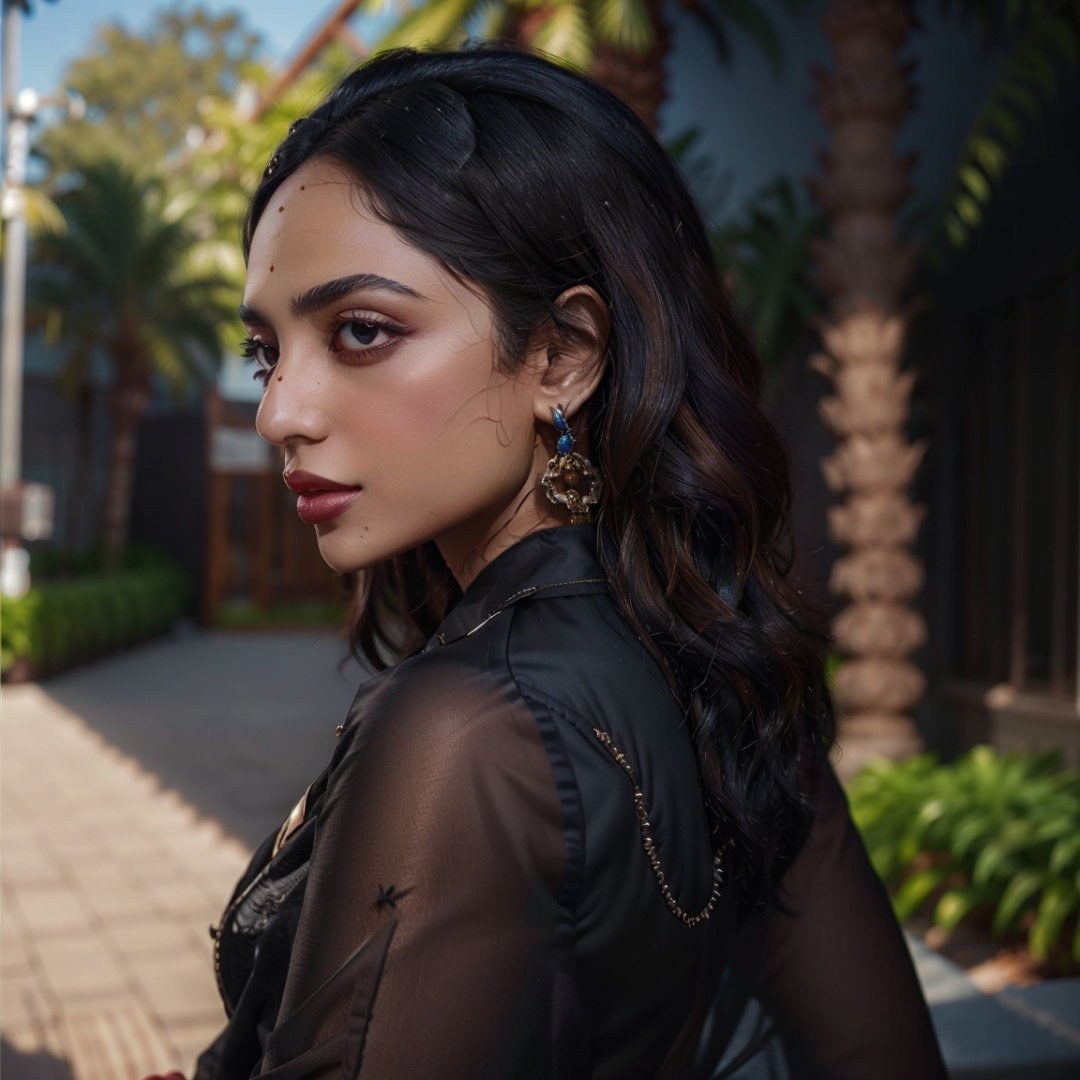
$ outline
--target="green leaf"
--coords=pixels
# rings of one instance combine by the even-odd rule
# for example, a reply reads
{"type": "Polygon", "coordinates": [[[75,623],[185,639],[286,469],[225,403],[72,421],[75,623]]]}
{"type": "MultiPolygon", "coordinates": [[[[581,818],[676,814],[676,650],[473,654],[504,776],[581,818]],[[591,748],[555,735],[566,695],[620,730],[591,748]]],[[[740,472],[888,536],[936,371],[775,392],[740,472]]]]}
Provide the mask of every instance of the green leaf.
{"type": "Polygon", "coordinates": [[[428,0],[418,7],[413,9],[385,35],[376,47],[376,51],[383,51],[392,47],[427,45],[443,45],[451,43],[463,36],[463,26],[466,21],[480,5],[480,0],[428,0]]]}
{"type": "Polygon", "coordinates": [[[983,173],[972,165],[964,165],[959,170],[959,177],[966,187],[977,200],[983,203],[989,202],[991,194],[990,185],[983,173]]]}
{"type": "Polygon", "coordinates": [[[982,218],[982,214],[978,204],[970,196],[962,195],[956,199],[956,209],[959,216],[964,223],[970,227],[974,227],[978,225],[982,218]]]}
{"type": "MultiPolygon", "coordinates": [[[[656,29],[653,25],[649,10],[642,0],[597,0],[593,8],[593,18],[597,37],[604,41],[621,47],[631,52],[642,53],[647,51],[655,39],[656,29]]],[[[585,4],[580,0],[569,0],[581,10],[583,20],[585,4]]]]}
{"type": "Polygon", "coordinates": [[[1039,812],[1056,813],[1054,817],[1039,823],[1035,833],[1035,838],[1041,842],[1056,840],[1060,838],[1075,839],[1080,829],[1080,806],[1061,809],[1044,801],[1039,808],[1039,812]]]}
{"type": "Polygon", "coordinates": [[[564,0],[550,9],[550,13],[532,40],[533,47],[578,67],[587,67],[593,58],[593,40],[584,9],[578,0],[564,0]]]}
{"type": "Polygon", "coordinates": [[[950,933],[974,910],[986,903],[986,896],[982,890],[970,885],[948,890],[942,894],[935,908],[934,917],[935,924],[950,933]]]}
{"type": "Polygon", "coordinates": [[[1008,929],[1025,903],[1043,887],[1047,880],[1047,875],[1041,871],[1025,870],[1014,877],[1004,891],[996,909],[992,925],[992,933],[1001,935],[1008,929]]]}
{"type": "Polygon", "coordinates": [[[944,227],[951,243],[957,248],[961,248],[966,244],[968,233],[960,221],[954,216],[950,214],[944,219],[944,227]]]}
{"type": "Polygon", "coordinates": [[[1013,851],[1013,846],[998,839],[987,844],[980,852],[975,862],[972,874],[973,883],[980,886],[985,886],[996,876],[1003,874],[1011,874],[1015,869],[1015,861],[1012,857],[1013,851]]]}
{"type": "Polygon", "coordinates": [[[902,921],[913,915],[925,901],[945,880],[949,872],[945,867],[931,867],[923,870],[917,871],[904,880],[894,898],[894,906],[898,918],[902,921]]]}
{"type": "Polygon", "coordinates": [[[1029,935],[1029,949],[1037,959],[1045,961],[1058,939],[1066,918],[1077,905],[1080,900],[1075,883],[1068,881],[1057,881],[1051,883],[1045,890],[1029,935]]]}
{"type": "Polygon", "coordinates": [[[949,843],[949,851],[956,858],[960,859],[964,857],[972,845],[994,831],[997,823],[987,814],[983,808],[979,807],[960,819],[949,843]]]}
{"type": "Polygon", "coordinates": [[[985,135],[979,135],[972,138],[970,142],[970,153],[990,178],[995,181],[1001,178],[1007,159],[1006,151],[993,139],[985,135]]]}

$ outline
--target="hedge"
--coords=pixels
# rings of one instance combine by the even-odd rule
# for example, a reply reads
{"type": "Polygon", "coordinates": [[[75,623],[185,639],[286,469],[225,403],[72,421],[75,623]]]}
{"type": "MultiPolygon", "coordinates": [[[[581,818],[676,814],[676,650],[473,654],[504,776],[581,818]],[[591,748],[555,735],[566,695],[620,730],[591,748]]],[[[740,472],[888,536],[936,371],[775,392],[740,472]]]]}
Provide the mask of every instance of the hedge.
{"type": "Polygon", "coordinates": [[[160,558],[141,567],[71,579],[36,584],[23,598],[0,597],[0,669],[5,677],[39,677],[132,644],[164,631],[185,609],[187,586],[182,570],[160,558]]]}

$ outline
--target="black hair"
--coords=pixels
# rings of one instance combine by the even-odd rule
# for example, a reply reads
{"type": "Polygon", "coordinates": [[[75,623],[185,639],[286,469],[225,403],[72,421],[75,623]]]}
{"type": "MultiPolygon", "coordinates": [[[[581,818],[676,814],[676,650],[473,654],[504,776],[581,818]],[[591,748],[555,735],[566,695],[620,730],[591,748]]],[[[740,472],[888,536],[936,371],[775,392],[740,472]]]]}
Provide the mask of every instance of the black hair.
{"type": "MultiPolygon", "coordinates": [[[[753,907],[775,897],[780,876],[805,839],[811,815],[804,789],[804,772],[825,754],[833,735],[833,710],[823,671],[828,632],[795,585],[789,520],[790,473],[786,447],[762,410],[762,367],[726,293],[702,218],[681,176],[660,144],[629,108],[591,79],[536,55],[505,48],[479,47],[457,52],[392,51],[351,72],[312,113],[292,126],[254,196],[245,229],[246,246],[279,183],[312,158],[329,159],[345,168],[375,212],[411,243],[481,290],[492,307],[503,361],[509,368],[522,360],[533,333],[552,322],[566,335],[576,331],[553,301],[571,285],[590,284],[610,308],[612,328],[606,372],[589,406],[589,440],[602,480],[599,514],[602,556],[623,614],[664,670],[691,723],[716,844],[732,841],[741,897],[753,907]]],[[[353,646],[378,668],[388,647],[404,656],[426,641],[459,593],[434,544],[429,543],[362,575],[353,627],[353,646]]]]}

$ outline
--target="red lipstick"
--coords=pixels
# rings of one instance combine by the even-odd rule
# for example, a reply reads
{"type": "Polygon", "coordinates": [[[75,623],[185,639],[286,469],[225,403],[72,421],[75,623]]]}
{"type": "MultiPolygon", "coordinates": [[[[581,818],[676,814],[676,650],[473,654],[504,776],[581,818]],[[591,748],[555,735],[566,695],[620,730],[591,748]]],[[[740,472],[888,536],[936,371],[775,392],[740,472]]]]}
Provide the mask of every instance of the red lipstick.
{"type": "Polygon", "coordinates": [[[297,513],[306,524],[316,524],[328,522],[339,516],[360,493],[361,487],[341,484],[302,470],[297,469],[286,472],[283,476],[286,485],[298,494],[297,513]]]}

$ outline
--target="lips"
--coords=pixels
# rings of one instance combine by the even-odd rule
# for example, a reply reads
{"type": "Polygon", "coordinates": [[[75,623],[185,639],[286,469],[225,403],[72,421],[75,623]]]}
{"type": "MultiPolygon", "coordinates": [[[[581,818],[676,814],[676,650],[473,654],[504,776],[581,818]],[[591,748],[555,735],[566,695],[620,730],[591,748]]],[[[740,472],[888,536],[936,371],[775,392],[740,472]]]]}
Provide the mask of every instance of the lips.
{"type": "Polygon", "coordinates": [[[306,524],[316,524],[328,522],[339,516],[360,493],[362,487],[345,485],[302,470],[292,470],[283,475],[287,486],[298,494],[297,513],[306,524]]]}

